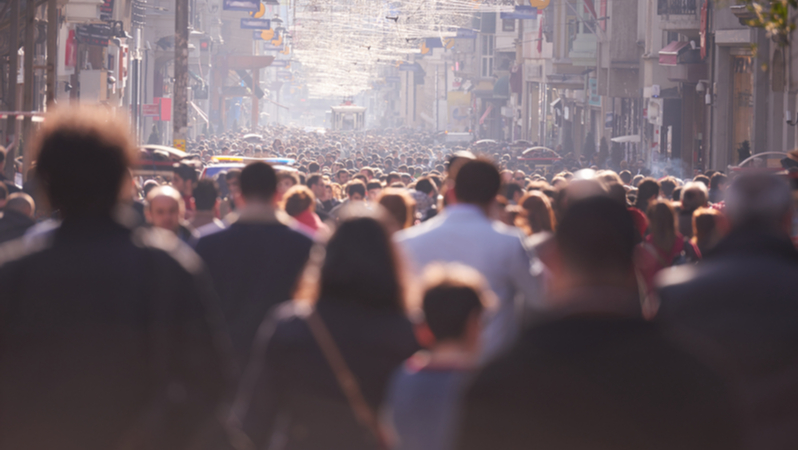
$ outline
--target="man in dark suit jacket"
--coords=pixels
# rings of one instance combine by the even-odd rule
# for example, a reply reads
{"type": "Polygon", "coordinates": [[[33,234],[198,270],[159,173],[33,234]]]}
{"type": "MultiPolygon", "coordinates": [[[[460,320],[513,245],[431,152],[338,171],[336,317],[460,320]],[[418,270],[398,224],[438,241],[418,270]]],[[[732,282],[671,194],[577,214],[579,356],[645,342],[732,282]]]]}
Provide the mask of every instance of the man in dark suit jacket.
{"type": "Polygon", "coordinates": [[[465,395],[456,448],[460,450],[519,449],[573,450],[678,449],[738,449],[735,421],[731,416],[726,394],[715,376],[707,368],[662,335],[654,324],[643,321],[640,311],[632,259],[635,237],[634,225],[624,206],[606,197],[594,197],[578,201],[569,207],[557,230],[556,239],[559,256],[549,299],[550,313],[524,332],[516,344],[480,370],[465,395]]]}
{"type": "Polygon", "coordinates": [[[208,442],[226,390],[229,395],[234,382],[221,315],[214,313],[213,291],[203,275],[202,261],[173,235],[155,230],[130,230],[112,219],[120,194],[120,188],[136,148],[128,134],[128,125],[110,118],[104,111],[87,112],[70,107],[48,117],[41,134],[37,171],[51,206],[60,212],[61,226],[0,245],[0,450],[27,449],[101,450],[129,448],[168,449],[195,449],[197,442],[208,442]]]}
{"type": "Polygon", "coordinates": [[[664,326],[682,337],[691,349],[721,366],[726,382],[733,387],[738,409],[743,412],[748,449],[796,449],[798,445],[798,340],[798,254],[789,237],[788,226],[791,222],[791,204],[794,200],[786,182],[772,175],[755,174],[738,176],[726,191],[726,214],[731,221],[732,231],[695,266],[683,266],[667,273],[661,279],[660,297],[661,303],[657,318],[664,326]]]}
{"type": "Polygon", "coordinates": [[[291,227],[291,221],[274,206],[274,196],[277,184],[275,171],[266,163],[252,163],[242,170],[240,179],[241,191],[246,205],[239,213],[238,219],[228,228],[201,238],[196,245],[196,250],[206,263],[211,274],[214,286],[221,299],[221,304],[241,369],[245,365],[258,327],[273,306],[292,298],[296,282],[308,259],[313,242],[311,238],[291,227]]]}

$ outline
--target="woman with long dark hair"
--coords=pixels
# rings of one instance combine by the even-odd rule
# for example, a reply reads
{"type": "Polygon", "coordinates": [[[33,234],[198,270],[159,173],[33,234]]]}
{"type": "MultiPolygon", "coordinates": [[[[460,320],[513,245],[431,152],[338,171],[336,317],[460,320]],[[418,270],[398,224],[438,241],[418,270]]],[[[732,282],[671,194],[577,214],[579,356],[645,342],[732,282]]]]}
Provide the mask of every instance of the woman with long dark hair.
{"type": "Polygon", "coordinates": [[[280,305],[261,327],[255,345],[251,363],[243,379],[234,411],[234,420],[241,420],[241,426],[256,448],[307,449],[376,449],[384,447],[377,423],[377,410],[381,403],[393,370],[418,349],[411,325],[405,314],[404,296],[396,251],[387,231],[379,221],[368,216],[344,219],[324,250],[320,247],[314,251],[298,293],[299,297],[312,300],[297,300],[280,305]]]}

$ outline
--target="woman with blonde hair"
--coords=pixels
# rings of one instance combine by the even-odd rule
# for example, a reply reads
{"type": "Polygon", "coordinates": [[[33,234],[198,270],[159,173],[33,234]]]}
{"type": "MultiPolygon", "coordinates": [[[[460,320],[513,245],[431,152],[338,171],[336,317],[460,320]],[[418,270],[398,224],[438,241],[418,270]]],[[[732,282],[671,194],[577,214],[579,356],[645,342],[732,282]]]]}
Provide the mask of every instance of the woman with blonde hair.
{"type": "Polygon", "coordinates": [[[391,234],[414,225],[416,217],[415,216],[416,202],[406,190],[397,188],[386,188],[379,196],[378,203],[386,209],[393,222],[390,226],[390,230],[391,234]]]}
{"type": "Polygon", "coordinates": [[[711,208],[697,208],[692,215],[693,235],[691,242],[698,247],[700,255],[704,255],[712,248],[727,234],[729,226],[726,217],[718,210],[711,208]]]}

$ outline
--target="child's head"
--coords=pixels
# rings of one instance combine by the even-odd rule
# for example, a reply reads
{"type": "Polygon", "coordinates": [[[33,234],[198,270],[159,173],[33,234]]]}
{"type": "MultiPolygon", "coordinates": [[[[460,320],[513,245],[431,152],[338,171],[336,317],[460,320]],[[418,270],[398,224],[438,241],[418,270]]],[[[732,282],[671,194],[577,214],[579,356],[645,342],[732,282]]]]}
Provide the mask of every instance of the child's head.
{"type": "Polygon", "coordinates": [[[421,307],[421,311],[424,318],[418,326],[418,337],[422,345],[431,348],[444,343],[456,343],[473,350],[477,344],[481,329],[481,317],[484,310],[488,308],[493,300],[492,294],[486,287],[486,282],[479,272],[461,264],[452,263],[430,265],[423,274],[424,290],[421,307]]]}

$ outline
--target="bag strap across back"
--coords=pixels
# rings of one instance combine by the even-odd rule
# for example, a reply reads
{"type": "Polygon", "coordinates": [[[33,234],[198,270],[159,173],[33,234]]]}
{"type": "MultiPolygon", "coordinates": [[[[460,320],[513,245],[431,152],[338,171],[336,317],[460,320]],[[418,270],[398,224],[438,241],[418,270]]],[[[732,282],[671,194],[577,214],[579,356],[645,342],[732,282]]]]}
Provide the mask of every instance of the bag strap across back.
{"type": "Polygon", "coordinates": [[[339,385],[346,397],[350,406],[354,413],[358,422],[370,431],[376,439],[380,449],[387,449],[388,445],[379,425],[376,413],[367,402],[354,375],[350,370],[324,322],[315,308],[305,319],[313,336],[334,374],[339,385]]]}

